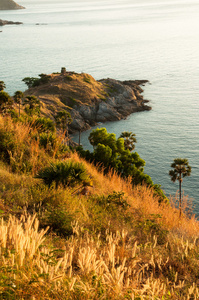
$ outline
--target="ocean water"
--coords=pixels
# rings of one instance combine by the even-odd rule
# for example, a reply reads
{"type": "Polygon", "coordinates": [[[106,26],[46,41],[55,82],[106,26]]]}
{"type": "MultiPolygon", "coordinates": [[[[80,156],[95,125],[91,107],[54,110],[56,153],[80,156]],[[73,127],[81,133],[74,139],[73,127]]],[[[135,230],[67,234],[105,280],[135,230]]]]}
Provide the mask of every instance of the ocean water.
{"type": "MultiPolygon", "coordinates": [[[[187,158],[192,168],[191,176],[184,179],[182,186],[185,194],[193,199],[194,213],[199,217],[199,67],[199,0],[66,0],[22,0],[17,2],[27,8],[25,10],[9,11],[0,11],[0,19],[16,21],[23,21],[23,26],[11,25],[0,28],[0,79],[6,83],[8,92],[12,94],[17,90],[25,90],[26,87],[21,80],[27,76],[36,76],[41,73],[50,73],[60,71],[61,67],[78,72],[87,72],[97,79],[112,77],[120,80],[135,79],[147,79],[151,82],[144,87],[144,97],[149,100],[153,110],[133,114],[126,119],[118,122],[108,122],[102,125],[119,136],[122,131],[133,131],[137,138],[136,150],[146,162],[145,172],[150,175],[155,183],[161,184],[167,196],[174,195],[178,189],[178,183],[172,183],[168,174],[173,159],[178,157],[187,158]]],[[[84,132],[82,136],[82,144],[89,147],[87,138],[90,132],[84,132]]]]}

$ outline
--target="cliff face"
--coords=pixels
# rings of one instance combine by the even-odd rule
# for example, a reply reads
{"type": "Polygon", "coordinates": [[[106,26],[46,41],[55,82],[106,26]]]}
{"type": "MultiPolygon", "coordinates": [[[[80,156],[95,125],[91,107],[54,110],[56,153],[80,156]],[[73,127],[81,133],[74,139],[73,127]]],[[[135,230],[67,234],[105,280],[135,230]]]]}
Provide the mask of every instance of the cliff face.
{"type": "Polygon", "coordinates": [[[53,118],[57,112],[64,109],[68,110],[71,114],[73,121],[70,127],[70,131],[73,132],[80,130],[82,131],[88,129],[100,122],[119,120],[126,117],[130,114],[138,111],[149,110],[152,108],[144,104],[146,102],[141,95],[143,91],[140,86],[148,81],[122,81],[111,79],[104,79],[97,81],[89,74],[80,74],[72,72],[67,72],[64,74],[54,74],[48,75],[49,77],[48,83],[42,84],[36,87],[28,89],[25,93],[27,95],[34,95],[38,97],[42,103],[42,113],[47,116],[53,118]]]}
{"type": "Polygon", "coordinates": [[[12,0],[0,0],[0,10],[12,10],[19,9],[23,9],[24,7],[19,5],[12,0]]]}

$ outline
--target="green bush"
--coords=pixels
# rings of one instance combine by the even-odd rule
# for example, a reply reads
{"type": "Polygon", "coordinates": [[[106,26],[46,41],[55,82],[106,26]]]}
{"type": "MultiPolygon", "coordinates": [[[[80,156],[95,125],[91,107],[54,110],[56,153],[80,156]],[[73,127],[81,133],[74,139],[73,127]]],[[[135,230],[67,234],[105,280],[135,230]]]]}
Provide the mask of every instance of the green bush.
{"type": "Polygon", "coordinates": [[[42,220],[42,223],[45,224],[45,228],[46,226],[50,226],[51,229],[58,234],[64,236],[68,236],[72,234],[73,233],[71,225],[72,219],[73,221],[72,215],[71,215],[66,211],[65,207],[60,205],[61,206],[56,207],[48,206],[46,211],[45,213],[44,220],[42,220]]]}
{"type": "Polygon", "coordinates": [[[31,77],[26,77],[23,79],[22,80],[28,87],[29,88],[38,86],[42,84],[48,83],[50,80],[50,76],[45,74],[39,74],[39,77],[41,78],[31,77]]]}
{"type": "Polygon", "coordinates": [[[90,183],[90,178],[86,171],[86,170],[85,166],[81,163],[75,162],[69,161],[71,162],[62,162],[58,161],[60,162],[53,163],[48,167],[41,169],[36,176],[36,178],[39,178],[43,180],[45,184],[46,184],[50,187],[54,182],[56,188],[60,185],[65,186],[63,187],[70,186],[74,186],[78,184],[89,185],[90,183]]]}
{"type": "Polygon", "coordinates": [[[160,245],[166,243],[168,231],[164,229],[160,223],[156,221],[158,220],[156,219],[161,219],[161,215],[157,214],[150,214],[152,215],[148,215],[147,218],[143,218],[136,223],[134,227],[135,233],[135,234],[139,239],[141,243],[146,243],[146,241],[151,242],[152,242],[155,235],[157,238],[157,243],[160,245]]]}
{"type": "Polygon", "coordinates": [[[16,145],[14,139],[14,133],[8,131],[7,133],[3,128],[0,128],[0,158],[4,160],[5,162],[10,163],[10,158],[9,151],[13,151],[15,149],[16,145]]]}
{"type": "MultiPolygon", "coordinates": [[[[43,147],[50,156],[53,156],[57,158],[61,156],[66,154],[66,153],[70,152],[70,150],[68,146],[62,143],[61,142],[55,133],[49,132],[42,132],[39,136],[39,141],[40,147],[43,147]]],[[[37,139],[37,136],[36,137],[37,139]]]]}
{"type": "Polygon", "coordinates": [[[55,132],[55,124],[50,118],[40,117],[41,118],[37,118],[32,121],[31,127],[35,128],[39,131],[37,132],[55,132]]]}

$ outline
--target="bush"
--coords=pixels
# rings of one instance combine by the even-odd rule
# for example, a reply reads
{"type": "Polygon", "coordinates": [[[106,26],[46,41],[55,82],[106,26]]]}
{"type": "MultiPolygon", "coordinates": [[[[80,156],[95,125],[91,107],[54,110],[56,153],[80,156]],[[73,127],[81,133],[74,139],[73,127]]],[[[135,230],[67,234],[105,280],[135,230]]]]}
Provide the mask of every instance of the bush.
{"type": "Polygon", "coordinates": [[[61,141],[57,136],[55,133],[49,132],[42,132],[39,136],[39,143],[40,147],[43,147],[49,155],[50,155],[57,158],[58,157],[67,153],[70,151],[68,146],[62,143],[61,142],[61,141]]]}
{"type": "Polygon", "coordinates": [[[61,206],[55,207],[48,206],[44,217],[45,219],[46,220],[42,220],[43,226],[45,223],[45,227],[49,225],[51,229],[58,234],[64,236],[68,236],[72,234],[73,233],[71,225],[72,219],[73,221],[72,215],[69,214],[64,207],[60,205],[61,206]]]}
{"type": "Polygon", "coordinates": [[[39,131],[37,132],[55,132],[55,124],[50,118],[40,117],[41,118],[37,118],[32,122],[31,127],[35,128],[39,131]]]}
{"type": "Polygon", "coordinates": [[[39,74],[40,78],[32,77],[26,77],[23,79],[22,80],[28,87],[29,88],[38,86],[42,84],[48,83],[50,79],[50,76],[45,74],[39,74]]]}
{"type": "Polygon", "coordinates": [[[39,178],[43,180],[45,184],[46,184],[50,187],[54,182],[57,189],[59,185],[65,186],[63,187],[70,186],[74,186],[78,184],[89,185],[90,183],[90,178],[86,171],[86,169],[82,163],[80,163],[69,161],[71,162],[61,162],[53,163],[48,167],[41,169],[36,176],[36,178],[39,178]]]}

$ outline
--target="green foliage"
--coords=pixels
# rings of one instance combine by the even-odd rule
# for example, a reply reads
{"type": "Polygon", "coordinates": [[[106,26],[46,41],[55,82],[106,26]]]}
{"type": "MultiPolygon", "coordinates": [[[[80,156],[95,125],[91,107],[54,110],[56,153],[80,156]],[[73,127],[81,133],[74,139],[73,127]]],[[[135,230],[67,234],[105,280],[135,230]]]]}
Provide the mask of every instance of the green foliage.
{"type": "Polygon", "coordinates": [[[6,131],[6,129],[2,128],[0,128],[0,159],[1,159],[5,162],[10,165],[12,172],[27,172],[31,171],[32,167],[29,161],[30,155],[30,150],[28,144],[22,143],[18,143],[18,142],[15,137],[15,132],[13,131],[6,131]]]}
{"type": "Polygon", "coordinates": [[[3,91],[6,87],[5,83],[3,82],[5,81],[0,81],[0,91],[3,91]]]}
{"type": "Polygon", "coordinates": [[[39,74],[40,78],[39,80],[39,84],[45,84],[49,82],[51,77],[50,75],[45,74],[41,73],[43,74],[39,74]]]}
{"type": "Polygon", "coordinates": [[[141,243],[146,243],[146,240],[150,242],[152,242],[155,235],[157,238],[157,242],[159,245],[163,244],[167,241],[167,237],[168,231],[163,228],[161,224],[156,221],[159,219],[161,219],[161,215],[157,214],[152,214],[145,217],[135,223],[135,225],[134,230],[136,235],[139,239],[141,243]]]}
{"type": "Polygon", "coordinates": [[[41,84],[45,84],[49,82],[50,78],[50,76],[45,74],[39,74],[40,78],[32,77],[26,77],[23,79],[22,80],[28,87],[29,88],[35,87],[41,85],[41,84]]]}
{"type": "Polygon", "coordinates": [[[57,136],[53,133],[42,132],[39,136],[39,140],[40,146],[49,151],[54,151],[56,146],[57,140],[57,136]]]}
{"type": "MultiPolygon", "coordinates": [[[[97,129],[92,131],[89,137],[89,141],[94,148],[94,152],[90,157],[94,159],[95,163],[102,163],[106,173],[110,168],[114,168],[122,177],[126,177],[131,176],[133,180],[136,184],[138,180],[140,184],[142,179],[151,183],[149,176],[143,173],[143,168],[145,164],[145,161],[141,159],[137,152],[131,153],[129,149],[125,149],[125,143],[123,138],[116,139],[116,135],[112,133],[107,133],[106,127],[105,128],[97,129]],[[137,180],[138,176],[140,178],[137,180]]],[[[81,154],[85,157],[88,152],[84,153],[82,150],[81,154]]]]}
{"type": "Polygon", "coordinates": [[[58,234],[66,237],[67,236],[71,235],[73,233],[71,225],[71,223],[73,219],[72,215],[70,215],[67,211],[65,206],[61,205],[54,207],[50,205],[48,205],[46,209],[46,211],[43,220],[42,219],[43,226],[50,226],[51,229],[58,234]]]}
{"type": "Polygon", "coordinates": [[[135,149],[135,147],[134,143],[138,142],[137,141],[135,137],[136,135],[131,132],[125,132],[127,131],[123,132],[122,132],[120,136],[120,138],[123,138],[124,140],[124,146],[126,150],[127,150],[127,149],[131,151],[135,149]]]}
{"type": "Polygon", "coordinates": [[[14,139],[14,134],[15,133],[7,131],[2,128],[0,128],[0,158],[5,161],[5,162],[10,163],[10,157],[9,152],[14,150],[16,146],[14,139]]]}
{"type": "Polygon", "coordinates": [[[69,125],[72,121],[71,114],[67,111],[63,110],[65,111],[61,111],[56,114],[55,119],[57,127],[63,130],[64,131],[68,129],[68,123],[69,125]]]}
{"type": "Polygon", "coordinates": [[[181,215],[182,210],[181,205],[181,185],[184,177],[189,176],[190,176],[191,172],[191,168],[187,159],[177,158],[173,160],[175,161],[171,164],[171,166],[173,169],[169,171],[169,175],[171,176],[171,181],[175,182],[177,179],[179,182],[179,192],[180,190],[179,197],[179,201],[180,217],[181,215]]]}
{"type": "Polygon", "coordinates": [[[26,96],[26,100],[25,98],[24,103],[25,107],[26,105],[25,109],[26,113],[31,116],[35,114],[39,115],[40,113],[40,108],[41,104],[39,99],[37,97],[33,96],[26,96]]]}
{"type": "Polygon", "coordinates": [[[101,233],[104,236],[107,229],[107,224],[111,222],[113,222],[113,223],[116,228],[122,226],[120,225],[128,224],[130,227],[132,223],[132,215],[128,208],[130,207],[125,197],[123,192],[114,192],[106,196],[102,195],[102,196],[95,195],[91,196],[89,200],[89,204],[90,218],[93,218],[92,222],[92,226],[94,227],[96,231],[101,233]]]}
{"type": "Polygon", "coordinates": [[[57,157],[60,155],[64,154],[69,152],[69,147],[66,145],[60,142],[60,141],[55,133],[51,132],[42,132],[39,136],[39,141],[40,147],[42,147],[46,150],[49,155],[57,157]]]}
{"type": "Polygon", "coordinates": [[[14,102],[18,104],[19,108],[19,117],[20,115],[20,110],[22,103],[22,99],[24,96],[24,95],[22,91],[16,91],[13,98],[14,98],[14,102]]]}
{"type": "Polygon", "coordinates": [[[174,169],[169,171],[169,175],[171,176],[171,179],[174,183],[176,180],[181,181],[182,181],[182,177],[190,176],[191,172],[191,168],[187,159],[177,158],[176,158],[172,164],[171,163],[171,167],[174,169]]]}
{"type": "Polygon", "coordinates": [[[116,210],[119,212],[126,211],[130,205],[129,205],[124,197],[124,193],[122,192],[113,192],[113,193],[108,195],[107,197],[103,196],[97,198],[97,203],[102,206],[107,210],[111,212],[112,211],[114,210],[115,212],[116,210]]]}
{"type": "Polygon", "coordinates": [[[22,80],[28,87],[29,88],[39,85],[39,78],[31,77],[26,77],[23,79],[22,80]]]}
{"type": "MultiPolygon", "coordinates": [[[[131,152],[134,146],[135,139],[135,135],[130,132],[123,132],[119,138],[117,139],[115,134],[107,132],[106,128],[94,129],[90,134],[89,140],[94,149],[93,153],[90,153],[90,151],[84,151],[82,147],[78,147],[77,150],[80,155],[86,159],[93,161],[97,165],[102,167],[105,173],[106,173],[112,168],[118,172],[123,178],[131,177],[132,183],[136,185],[144,183],[150,186],[154,186],[153,182],[150,176],[144,173],[144,169],[145,161],[141,158],[137,152],[131,152]]],[[[155,185],[154,192],[158,194],[162,199],[166,198],[161,190],[159,185],[155,185]]]]}
{"type": "Polygon", "coordinates": [[[60,184],[64,187],[69,186],[74,186],[78,184],[82,184],[86,185],[90,184],[90,178],[86,171],[86,170],[85,166],[81,163],[79,163],[70,161],[68,162],[61,162],[53,163],[48,167],[41,169],[36,176],[36,178],[39,178],[43,180],[45,184],[46,184],[50,187],[54,182],[57,189],[60,184]]]}
{"type": "Polygon", "coordinates": [[[18,104],[22,104],[22,99],[24,96],[23,92],[21,91],[16,91],[14,95],[14,101],[18,104]]]}
{"type": "Polygon", "coordinates": [[[38,118],[34,119],[31,125],[31,127],[36,128],[38,132],[55,132],[55,125],[53,121],[49,118],[43,117],[38,118]]]}
{"type": "Polygon", "coordinates": [[[13,101],[9,94],[2,90],[1,92],[0,90],[0,112],[2,112],[2,113],[6,112],[10,109],[12,108],[13,102],[13,101]]]}

